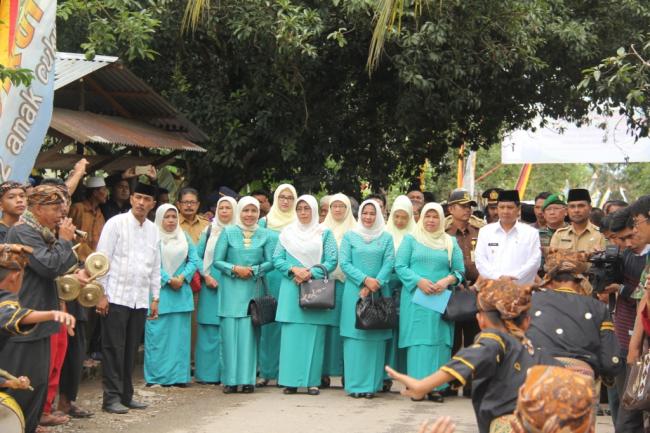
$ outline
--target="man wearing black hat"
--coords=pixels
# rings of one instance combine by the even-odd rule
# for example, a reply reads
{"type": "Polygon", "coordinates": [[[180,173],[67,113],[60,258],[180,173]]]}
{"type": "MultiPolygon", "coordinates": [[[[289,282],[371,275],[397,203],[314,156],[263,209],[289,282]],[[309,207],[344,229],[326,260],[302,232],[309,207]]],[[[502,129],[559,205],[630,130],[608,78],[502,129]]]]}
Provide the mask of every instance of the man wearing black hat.
{"type": "Polygon", "coordinates": [[[521,206],[518,190],[502,190],[498,196],[498,221],[487,225],[480,230],[475,251],[476,265],[482,278],[497,279],[501,277],[507,277],[520,284],[528,284],[533,282],[539,268],[541,259],[541,251],[538,231],[526,224],[518,221],[521,206]]]}
{"type": "Polygon", "coordinates": [[[485,219],[488,224],[498,221],[497,208],[498,197],[500,191],[504,190],[500,188],[490,188],[483,192],[482,196],[486,201],[487,203],[484,209],[485,219]]]}
{"type": "Polygon", "coordinates": [[[568,215],[571,222],[569,226],[558,229],[553,236],[550,243],[550,249],[567,249],[573,251],[581,251],[589,253],[599,250],[604,250],[606,243],[605,238],[595,225],[590,222],[589,218],[591,210],[591,198],[588,190],[584,189],[570,189],[567,198],[568,210],[568,215]]]}
{"type": "Polygon", "coordinates": [[[143,333],[147,309],[151,309],[149,319],[153,320],[157,318],[160,283],[160,271],[161,263],[158,228],[146,217],[155,205],[156,190],[154,186],[138,183],[130,197],[131,208],[129,212],[117,215],[106,222],[96,250],[107,255],[110,261],[110,269],[107,275],[101,278],[106,294],[96,307],[96,311],[101,317],[103,372],[103,409],[108,412],[119,414],[127,413],[131,409],[145,409],[146,405],[133,400],[132,374],[137,352],[143,333]]]}

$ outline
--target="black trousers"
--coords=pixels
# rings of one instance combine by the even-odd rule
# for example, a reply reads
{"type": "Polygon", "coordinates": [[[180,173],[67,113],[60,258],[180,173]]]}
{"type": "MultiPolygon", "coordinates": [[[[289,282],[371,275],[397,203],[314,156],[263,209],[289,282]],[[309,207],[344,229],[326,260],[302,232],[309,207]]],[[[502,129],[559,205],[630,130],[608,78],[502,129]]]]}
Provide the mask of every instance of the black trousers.
{"type": "Polygon", "coordinates": [[[454,339],[452,350],[452,354],[454,354],[460,350],[461,348],[470,346],[473,342],[475,337],[480,331],[477,320],[473,319],[469,321],[459,322],[455,322],[454,339]]]}
{"type": "Polygon", "coordinates": [[[84,322],[77,322],[74,336],[68,336],[68,345],[64,363],[62,367],[59,386],[59,393],[65,396],[71,402],[77,399],[78,392],[83,370],[83,364],[86,354],[86,327],[84,322]]]}
{"type": "Polygon", "coordinates": [[[50,354],[50,336],[35,341],[21,342],[8,341],[0,354],[0,367],[17,377],[28,376],[35,391],[23,390],[2,390],[13,397],[22,409],[26,424],[25,433],[34,433],[39,423],[47,395],[48,385],[50,354]]]}
{"type": "Polygon", "coordinates": [[[103,404],[107,405],[117,402],[124,404],[130,403],[133,397],[133,391],[132,376],[139,344],[142,340],[147,309],[135,309],[111,303],[109,307],[108,316],[101,318],[101,327],[103,383],[103,404]]]}

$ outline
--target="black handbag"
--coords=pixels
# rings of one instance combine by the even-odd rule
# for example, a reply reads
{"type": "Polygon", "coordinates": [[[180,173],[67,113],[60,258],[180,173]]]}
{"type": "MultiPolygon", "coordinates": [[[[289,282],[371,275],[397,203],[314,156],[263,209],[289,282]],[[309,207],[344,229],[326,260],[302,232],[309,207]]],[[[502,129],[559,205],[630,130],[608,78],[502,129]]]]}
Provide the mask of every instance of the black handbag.
{"type": "Polygon", "coordinates": [[[373,330],[394,329],[397,325],[397,314],[395,302],[392,297],[384,297],[380,295],[375,297],[374,293],[364,298],[360,298],[356,304],[356,318],[355,325],[356,329],[367,330],[373,330]]]}
{"type": "Polygon", "coordinates": [[[330,280],[327,270],[324,266],[319,264],[313,267],[323,270],[324,275],[324,279],[310,279],[309,281],[301,283],[299,287],[299,307],[306,309],[333,309],[336,305],[336,293],[335,280],[330,280]]]}
{"type": "Polygon", "coordinates": [[[443,320],[459,322],[468,321],[475,319],[475,316],[478,311],[477,304],[477,296],[474,291],[457,286],[453,291],[450,298],[445,311],[442,316],[443,320]]]}
{"type": "Polygon", "coordinates": [[[257,278],[257,291],[258,296],[250,300],[248,307],[248,313],[251,317],[253,326],[262,326],[266,324],[274,322],[277,308],[277,301],[273,296],[269,295],[266,280],[262,277],[257,278]]]}

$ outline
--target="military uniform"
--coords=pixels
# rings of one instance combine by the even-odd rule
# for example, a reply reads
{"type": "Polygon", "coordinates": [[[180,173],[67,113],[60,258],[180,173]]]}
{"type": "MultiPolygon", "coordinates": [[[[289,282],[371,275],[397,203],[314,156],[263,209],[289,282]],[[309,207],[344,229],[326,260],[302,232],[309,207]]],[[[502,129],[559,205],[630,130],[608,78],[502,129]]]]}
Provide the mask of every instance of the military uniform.
{"type": "Polygon", "coordinates": [[[464,385],[468,380],[472,379],[472,402],[477,419],[480,433],[489,433],[491,421],[497,418],[514,412],[519,388],[525,382],[527,370],[531,367],[539,364],[550,365],[559,365],[558,362],[541,350],[536,350],[531,355],[521,342],[506,332],[494,329],[486,329],[477,335],[474,344],[459,351],[441,370],[454,377],[453,385],[464,385]]]}
{"type": "Polygon", "coordinates": [[[534,293],[530,312],[531,324],[526,334],[530,339],[536,349],[541,349],[555,357],[572,358],[584,361],[592,367],[596,375],[615,376],[623,366],[622,361],[619,357],[620,349],[614,331],[614,327],[607,306],[596,299],[586,295],[582,295],[570,288],[547,289],[534,293]]]}
{"type": "Polygon", "coordinates": [[[551,248],[566,249],[577,252],[581,251],[589,253],[599,250],[604,250],[606,245],[606,239],[595,225],[589,221],[585,230],[578,235],[575,231],[573,225],[558,229],[553,235],[549,245],[551,248]]]}

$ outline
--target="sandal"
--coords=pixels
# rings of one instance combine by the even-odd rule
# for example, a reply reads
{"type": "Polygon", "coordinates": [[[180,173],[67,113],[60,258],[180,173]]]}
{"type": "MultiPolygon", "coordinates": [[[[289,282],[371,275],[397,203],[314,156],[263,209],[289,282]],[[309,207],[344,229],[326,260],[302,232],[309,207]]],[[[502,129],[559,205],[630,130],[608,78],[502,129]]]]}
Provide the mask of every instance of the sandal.
{"type": "Polygon", "coordinates": [[[427,399],[430,401],[438,403],[444,403],[444,396],[439,392],[432,392],[427,395],[427,399]]]}
{"type": "Polygon", "coordinates": [[[297,392],[297,388],[295,387],[285,387],[283,391],[284,394],[289,395],[296,394],[297,392]]]}
{"type": "Polygon", "coordinates": [[[86,410],[75,405],[76,404],[71,404],[68,414],[69,415],[73,418],[87,418],[91,417],[95,414],[94,413],[88,410],[86,410]]]}
{"type": "Polygon", "coordinates": [[[308,395],[313,395],[311,396],[319,395],[320,393],[320,391],[318,387],[309,387],[308,390],[308,395]]]}
{"type": "Polygon", "coordinates": [[[261,387],[265,387],[269,385],[270,381],[269,379],[261,379],[256,383],[256,387],[263,388],[261,387]]]}

